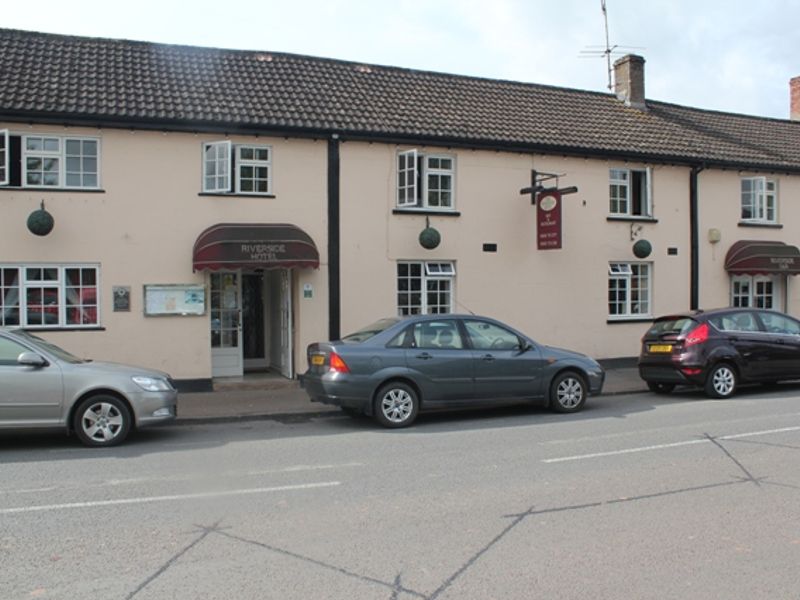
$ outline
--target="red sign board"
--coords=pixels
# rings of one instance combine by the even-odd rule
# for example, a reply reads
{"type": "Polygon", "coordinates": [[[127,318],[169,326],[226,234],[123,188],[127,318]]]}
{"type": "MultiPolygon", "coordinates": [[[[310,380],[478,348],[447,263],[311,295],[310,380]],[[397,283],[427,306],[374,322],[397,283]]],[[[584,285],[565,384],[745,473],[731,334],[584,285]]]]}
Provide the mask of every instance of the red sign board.
{"type": "Polygon", "coordinates": [[[561,202],[561,193],[555,190],[539,193],[537,200],[537,249],[542,250],[559,249],[562,247],[561,202]]]}

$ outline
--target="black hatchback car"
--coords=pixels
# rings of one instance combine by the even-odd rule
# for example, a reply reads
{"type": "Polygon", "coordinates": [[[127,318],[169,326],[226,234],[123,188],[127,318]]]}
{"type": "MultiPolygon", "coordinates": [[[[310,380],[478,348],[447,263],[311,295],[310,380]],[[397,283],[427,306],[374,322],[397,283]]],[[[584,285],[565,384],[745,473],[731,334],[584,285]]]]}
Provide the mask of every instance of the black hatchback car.
{"type": "Polygon", "coordinates": [[[800,321],[777,311],[744,308],[726,308],[658,317],[642,339],[641,351],[638,363],[640,376],[653,392],[667,394],[680,384],[703,387],[707,395],[716,398],[726,398],[732,396],[740,382],[774,383],[781,380],[800,379],[800,321]]]}

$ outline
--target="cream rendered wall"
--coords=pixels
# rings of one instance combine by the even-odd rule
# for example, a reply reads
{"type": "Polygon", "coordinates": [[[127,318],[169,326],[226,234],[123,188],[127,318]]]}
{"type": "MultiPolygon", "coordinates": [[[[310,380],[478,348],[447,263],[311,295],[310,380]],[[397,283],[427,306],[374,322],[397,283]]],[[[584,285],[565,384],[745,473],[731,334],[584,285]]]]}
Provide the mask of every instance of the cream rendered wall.
{"type": "Polygon", "coordinates": [[[209,317],[143,317],[143,284],[208,283],[205,273],[192,273],[192,247],[198,235],[209,225],[230,222],[261,223],[293,223],[307,232],[316,242],[322,262],[320,270],[300,270],[295,285],[313,284],[315,297],[299,301],[295,308],[295,358],[304,356],[305,344],[320,337],[327,327],[327,149],[324,141],[231,136],[230,141],[272,145],[274,198],[201,196],[201,143],[226,139],[221,135],[73,128],[0,124],[15,134],[39,132],[57,135],[95,136],[101,139],[101,192],[24,190],[1,191],[3,214],[0,224],[0,263],[98,263],[100,267],[100,318],[103,331],[47,331],[42,336],[80,355],[97,359],[132,363],[166,370],[175,378],[208,378],[211,374],[209,317]],[[56,223],[53,232],[44,238],[27,232],[26,220],[43,198],[56,223]],[[117,285],[131,286],[131,312],[112,312],[111,287],[117,285]]]}
{"type": "MultiPolygon", "coordinates": [[[[800,203],[795,201],[800,195],[800,177],[765,173],[707,170],[699,174],[700,308],[711,308],[730,305],[730,277],[724,267],[726,254],[734,242],[741,240],[760,240],[781,241],[791,245],[800,245],[800,238],[796,224],[800,223],[800,203]],[[782,228],[740,226],[741,204],[741,177],[765,176],[776,180],[778,185],[778,221],[782,228]],[[708,232],[712,227],[721,231],[721,241],[715,244],[709,243],[708,232]]],[[[800,316],[800,284],[793,275],[787,277],[788,291],[788,303],[783,309],[795,316],[800,316]]]]}
{"type": "MultiPolygon", "coordinates": [[[[646,323],[608,323],[607,287],[609,261],[633,261],[630,222],[608,222],[608,170],[614,166],[641,167],[645,165],[495,152],[418,147],[420,151],[447,153],[456,156],[456,209],[461,216],[430,215],[431,224],[441,232],[442,242],[436,250],[425,250],[418,244],[418,235],[425,226],[425,215],[395,214],[396,152],[411,147],[347,142],[341,147],[342,330],[343,334],[380,317],[396,314],[396,261],[401,260],[456,260],[456,311],[496,316],[544,343],[565,346],[601,358],[636,355],[646,323]],[[536,250],[535,210],[528,196],[521,196],[518,190],[529,185],[531,169],[564,174],[560,186],[578,185],[580,191],[563,199],[563,248],[559,250],[536,250]],[[498,243],[497,253],[483,253],[482,243],[498,243]]],[[[654,253],[646,260],[654,263],[652,313],[688,308],[689,298],[688,169],[653,167],[653,193],[657,223],[643,222],[640,236],[653,243],[654,253]],[[678,247],[678,256],[667,256],[667,247],[678,247]]]]}

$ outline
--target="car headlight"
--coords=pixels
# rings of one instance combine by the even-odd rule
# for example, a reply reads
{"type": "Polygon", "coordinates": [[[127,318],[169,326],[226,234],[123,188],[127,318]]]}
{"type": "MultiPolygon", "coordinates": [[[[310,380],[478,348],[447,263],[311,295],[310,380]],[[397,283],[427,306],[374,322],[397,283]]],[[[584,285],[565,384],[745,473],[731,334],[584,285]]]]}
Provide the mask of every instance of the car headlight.
{"type": "Polygon", "coordinates": [[[161,391],[168,391],[171,389],[169,384],[166,380],[158,378],[143,376],[135,376],[131,378],[136,384],[144,390],[152,392],[161,391]]]}

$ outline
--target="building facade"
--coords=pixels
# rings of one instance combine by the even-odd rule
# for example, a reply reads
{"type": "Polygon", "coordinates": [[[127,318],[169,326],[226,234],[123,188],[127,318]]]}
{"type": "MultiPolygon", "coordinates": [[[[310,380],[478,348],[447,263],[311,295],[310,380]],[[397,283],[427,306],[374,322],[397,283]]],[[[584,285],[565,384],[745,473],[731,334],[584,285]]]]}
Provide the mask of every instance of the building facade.
{"type": "Polygon", "coordinates": [[[643,60],[632,56],[618,61],[615,95],[270,53],[217,50],[0,30],[0,314],[0,325],[24,327],[81,355],[166,369],[189,390],[208,387],[212,379],[268,368],[291,378],[305,369],[305,346],[312,341],[335,337],[387,315],[423,312],[471,312],[496,316],[547,344],[568,346],[602,359],[635,356],[645,324],[661,313],[732,304],[762,306],[800,314],[800,290],[794,278],[800,263],[800,122],[713,112],[645,100],[643,60]]]}

